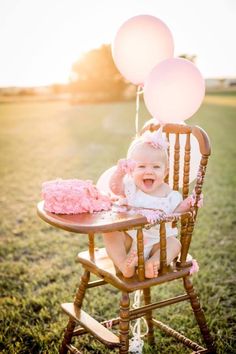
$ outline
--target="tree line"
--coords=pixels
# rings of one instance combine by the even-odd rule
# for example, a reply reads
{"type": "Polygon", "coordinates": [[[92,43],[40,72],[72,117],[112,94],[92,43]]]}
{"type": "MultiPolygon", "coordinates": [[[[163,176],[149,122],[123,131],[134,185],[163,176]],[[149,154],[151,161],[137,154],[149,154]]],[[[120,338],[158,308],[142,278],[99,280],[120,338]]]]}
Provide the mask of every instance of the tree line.
{"type": "MultiPolygon", "coordinates": [[[[134,98],[136,90],[136,87],[125,79],[120,73],[115,65],[112,57],[111,46],[106,43],[99,48],[94,49],[86,53],[72,65],[70,81],[70,90],[75,101],[82,101],[86,102],[109,101],[121,100],[129,98],[134,98]]],[[[179,56],[195,63],[196,55],[183,54],[179,56]]]]}
{"type": "Polygon", "coordinates": [[[100,48],[94,49],[86,53],[78,60],[72,66],[70,81],[70,86],[72,94],[80,100],[97,101],[111,101],[124,99],[125,93],[131,84],[124,79],[117,69],[112,58],[111,47],[112,46],[103,44],[100,48]]]}

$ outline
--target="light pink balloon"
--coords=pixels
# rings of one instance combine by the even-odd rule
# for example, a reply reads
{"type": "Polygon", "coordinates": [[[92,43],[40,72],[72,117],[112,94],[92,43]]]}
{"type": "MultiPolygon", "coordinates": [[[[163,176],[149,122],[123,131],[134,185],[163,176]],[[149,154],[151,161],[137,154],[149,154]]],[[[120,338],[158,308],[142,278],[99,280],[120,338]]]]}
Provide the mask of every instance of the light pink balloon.
{"type": "Polygon", "coordinates": [[[119,29],[115,37],[112,47],[112,53],[114,61],[118,69],[125,78],[135,84],[143,84],[151,69],[158,63],[168,58],[173,57],[174,49],[174,45],[172,35],[168,27],[159,19],[150,15],[140,15],[131,18],[124,23],[119,29]]]}
{"type": "Polygon", "coordinates": [[[154,118],[158,119],[161,123],[176,123],[190,118],[199,108],[203,100],[205,93],[205,82],[200,72],[194,64],[186,59],[176,58],[170,58],[156,65],[149,74],[144,86],[144,100],[147,108],[154,118]]]}

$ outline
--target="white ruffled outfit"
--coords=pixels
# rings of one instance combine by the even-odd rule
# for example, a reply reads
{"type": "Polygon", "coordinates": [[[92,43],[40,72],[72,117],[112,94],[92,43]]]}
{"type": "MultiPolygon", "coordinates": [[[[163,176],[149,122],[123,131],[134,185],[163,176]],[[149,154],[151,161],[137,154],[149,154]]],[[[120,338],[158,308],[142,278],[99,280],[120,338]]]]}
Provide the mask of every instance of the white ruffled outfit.
{"type": "MultiPolygon", "coordinates": [[[[165,197],[160,197],[149,195],[137,188],[131,176],[126,175],[124,179],[124,188],[126,199],[125,203],[131,206],[141,208],[160,209],[168,214],[172,213],[182,200],[182,195],[177,191],[172,191],[165,197]]],[[[160,229],[160,225],[156,225],[151,228],[147,230],[143,229],[144,243],[144,258],[147,259],[154,244],[159,243],[160,239],[159,233],[160,229]]],[[[178,228],[172,228],[172,223],[166,223],[166,237],[174,236],[178,236],[178,228]]],[[[137,232],[134,230],[129,230],[128,233],[133,239],[132,249],[137,249],[137,240],[136,236],[137,232]]]]}

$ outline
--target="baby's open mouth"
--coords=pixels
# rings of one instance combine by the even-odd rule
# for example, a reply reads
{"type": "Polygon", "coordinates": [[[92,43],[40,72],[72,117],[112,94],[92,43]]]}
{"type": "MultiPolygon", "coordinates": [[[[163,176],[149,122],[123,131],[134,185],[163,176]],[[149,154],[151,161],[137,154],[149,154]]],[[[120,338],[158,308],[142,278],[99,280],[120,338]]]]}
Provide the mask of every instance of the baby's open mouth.
{"type": "Polygon", "coordinates": [[[143,184],[144,182],[145,187],[149,188],[152,187],[153,183],[154,183],[154,179],[143,179],[143,184]]]}

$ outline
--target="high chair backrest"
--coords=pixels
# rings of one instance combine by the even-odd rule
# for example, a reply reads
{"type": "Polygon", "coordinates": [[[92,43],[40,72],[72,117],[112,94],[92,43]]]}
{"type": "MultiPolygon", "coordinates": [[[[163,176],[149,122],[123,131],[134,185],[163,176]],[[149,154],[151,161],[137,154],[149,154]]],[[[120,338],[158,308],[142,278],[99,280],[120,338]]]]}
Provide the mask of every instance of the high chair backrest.
{"type": "MultiPolygon", "coordinates": [[[[177,124],[166,124],[163,128],[163,133],[165,133],[167,139],[170,143],[169,153],[170,157],[170,161],[173,161],[173,166],[170,166],[170,171],[172,171],[172,175],[166,175],[166,183],[172,182],[169,186],[176,190],[182,189],[183,198],[185,198],[189,195],[190,173],[191,155],[196,152],[192,150],[192,143],[194,143],[194,148],[199,150],[199,164],[197,168],[197,175],[193,177],[196,178],[195,188],[202,188],[206,168],[209,156],[211,152],[209,138],[205,131],[201,128],[197,126],[192,126],[177,124]],[[180,165],[182,165],[182,169],[180,169],[180,165]]],[[[159,129],[160,125],[156,125],[152,123],[140,131],[141,135],[146,130],[154,131],[159,129]]]]}
{"type": "MultiPolygon", "coordinates": [[[[180,260],[180,264],[183,268],[187,264],[186,260],[190,244],[198,209],[198,203],[201,194],[209,156],[211,152],[210,144],[208,136],[204,130],[197,126],[192,126],[177,124],[166,124],[163,128],[163,132],[170,144],[169,151],[170,162],[173,166],[169,166],[171,173],[166,176],[165,183],[170,183],[170,187],[176,190],[182,189],[182,195],[184,200],[190,193],[194,192],[196,196],[194,205],[192,209],[193,213],[193,217],[189,218],[185,217],[181,218],[181,229],[180,233],[182,246],[180,260]],[[190,176],[191,156],[197,152],[192,149],[199,149],[198,154],[199,162],[195,169],[195,176],[190,176]],[[190,192],[190,184],[194,179],[194,185],[190,192]]],[[[154,131],[159,129],[160,125],[150,124],[141,130],[140,135],[146,130],[154,131]]],[[[163,258],[165,263],[166,254],[165,250],[161,251],[161,264],[163,258]]],[[[173,227],[177,224],[174,220],[173,227]]]]}

